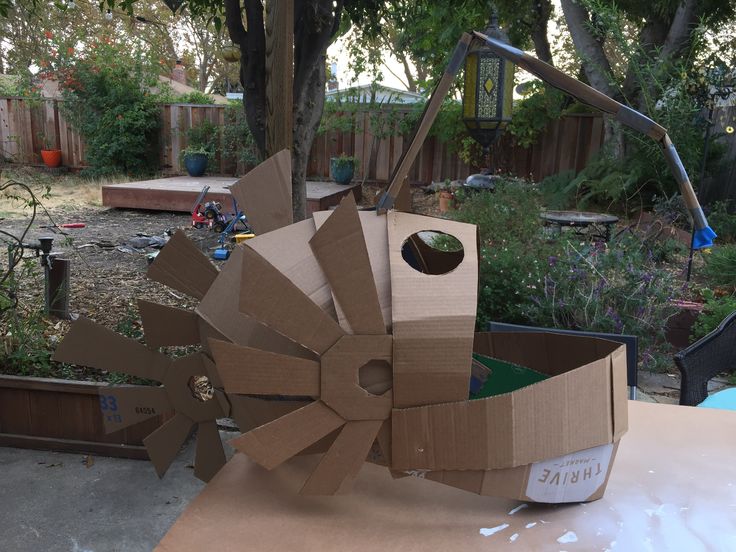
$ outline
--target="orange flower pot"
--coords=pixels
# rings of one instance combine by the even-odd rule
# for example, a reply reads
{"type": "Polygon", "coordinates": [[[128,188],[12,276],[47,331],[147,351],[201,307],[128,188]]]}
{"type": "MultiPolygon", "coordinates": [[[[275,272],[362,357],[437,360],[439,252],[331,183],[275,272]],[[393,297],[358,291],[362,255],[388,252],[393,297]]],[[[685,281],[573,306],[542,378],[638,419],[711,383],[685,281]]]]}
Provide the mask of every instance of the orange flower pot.
{"type": "Polygon", "coordinates": [[[454,207],[453,202],[454,198],[453,193],[449,191],[444,190],[439,192],[439,209],[440,213],[445,213],[450,210],[454,207]]]}
{"type": "Polygon", "coordinates": [[[54,168],[60,166],[62,158],[62,154],[61,150],[41,150],[41,156],[43,161],[46,166],[50,168],[54,168]]]}

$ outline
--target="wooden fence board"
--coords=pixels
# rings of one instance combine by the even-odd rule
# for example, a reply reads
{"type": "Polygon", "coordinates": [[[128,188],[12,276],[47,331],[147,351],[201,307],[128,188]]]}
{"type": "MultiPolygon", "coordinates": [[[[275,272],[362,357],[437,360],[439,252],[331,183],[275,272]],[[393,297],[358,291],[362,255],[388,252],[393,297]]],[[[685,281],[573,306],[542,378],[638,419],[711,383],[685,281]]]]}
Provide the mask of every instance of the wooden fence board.
{"type": "MultiPolygon", "coordinates": [[[[560,170],[570,169],[581,170],[600,147],[603,140],[602,116],[594,114],[573,114],[551,123],[528,150],[515,145],[511,136],[505,136],[492,149],[492,166],[501,171],[541,179],[560,170]]],[[[61,150],[64,165],[77,169],[84,167],[85,146],[80,136],[68,123],[59,109],[61,101],[53,100],[32,104],[21,98],[0,98],[0,144],[6,155],[18,162],[38,164],[40,147],[37,134],[43,130],[61,150]]],[[[351,131],[337,130],[318,135],[315,139],[310,156],[307,174],[310,179],[329,179],[329,159],[344,152],[360,159],[355,180],[387,182],[409,142],[406,135],[396,134],[383,137],[374,144],[370,113],[365,110],[343,115],[353,118],[351,131]]],[[[223,128],[225,120],[225,107],[217,105],[170,104],[162,106],[162,128],[158,142],[160,167],[165,174],[181,174],[180,153],[187,145],[186,134],[188,129],[206,119],[223,128]]],[[[446,145],[431,136],[422,147],[409,174],[409,181],[419,183],[448,179],[462,179],[479,169],[467,165],[446,145]]],[[[239,161],[218,156],[213,164],[215,172],[231,175],[241,167],[239,161]]],[[[398,125],[413,109],[399,107],[380,115],[385,123],[398,125]]],[[[225,141],[221,131],[220,144],[225,141]]]]}

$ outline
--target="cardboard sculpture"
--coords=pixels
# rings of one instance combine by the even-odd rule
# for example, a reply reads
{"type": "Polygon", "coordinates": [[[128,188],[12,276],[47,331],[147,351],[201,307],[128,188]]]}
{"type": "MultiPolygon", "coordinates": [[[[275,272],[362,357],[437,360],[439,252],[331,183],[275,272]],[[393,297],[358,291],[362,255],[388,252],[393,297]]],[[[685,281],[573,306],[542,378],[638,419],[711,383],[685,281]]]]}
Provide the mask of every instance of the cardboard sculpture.
{"type": "MultiPolygon", "coordinates": [[[[100,390],[100,406],[106,433],[112,433],[156,416],[162,416],[167,420],[143,441],[158,476],[163,476],[193,428],[197,427],[197,444],[194,475],[208,482],[226,461],[215,419],[232,415],[240,420],[238,404],[233,408],[224,393],[207,348],[207,338],[232,339],[237,343],[289,349],[288,340],[237,313],[237,305],[217,291],[230,283],[207,258],[182,232],[176,232],[148,270],[148,278],[202,301],[201,309],[190,311],[140,300],[138,304],[143,326],[146,346],[83,318],[77,321],[56,350],[54,360],[126,374],[163,383],[161,387],[109,386],[100,390]],[[200,345],[201,351],[173,360],[156,350],[163,346],[187,346],[200,345]]],[[[268,231],[268,225],[291,223],[290,196],[291,177],[289,152],[285,151],[272,157],[236,183],[238,198],[263,213],[252,222],[257,231],[268,231]],[[273,198],[254,193],[263,174],[269,175],[279,205],[272,207],[273,198]]],[[[235,256],[234,263],[240,263],[240,256],[235,256]]]]}

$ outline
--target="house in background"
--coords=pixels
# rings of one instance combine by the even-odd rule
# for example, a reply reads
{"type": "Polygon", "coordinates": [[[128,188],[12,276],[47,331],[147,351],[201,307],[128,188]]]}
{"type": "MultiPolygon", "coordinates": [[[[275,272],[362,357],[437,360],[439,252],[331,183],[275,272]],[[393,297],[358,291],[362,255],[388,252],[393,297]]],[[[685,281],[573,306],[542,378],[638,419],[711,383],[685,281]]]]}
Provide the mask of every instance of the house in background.
{"type": "Polygon", "coordinates": [[[422,102],[426,99],[422,94],[394,88],[375,83],[339,89],[336,88],[328,90],[325,95],[327,101],[358,103],[401,104],[410,104],[422,102]]]}

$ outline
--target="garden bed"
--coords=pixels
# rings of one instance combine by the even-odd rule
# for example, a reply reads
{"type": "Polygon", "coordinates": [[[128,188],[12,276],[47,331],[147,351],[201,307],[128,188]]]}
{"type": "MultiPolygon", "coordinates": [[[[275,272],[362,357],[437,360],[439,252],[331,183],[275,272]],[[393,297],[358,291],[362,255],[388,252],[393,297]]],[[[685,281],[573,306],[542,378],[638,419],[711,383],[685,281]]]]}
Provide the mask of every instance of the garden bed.
{"type": "Polygon", "coordinates": [[[139,459],[149,459],[141,441],[162,423],[162,417],[157,417],[111,434],[105,434],[102,418],[100,412],[98,391],[106,385],[94,382],[0,375],[0,446],[6,446],[70,452],[80,452],[99,455],[139,459]]]}

